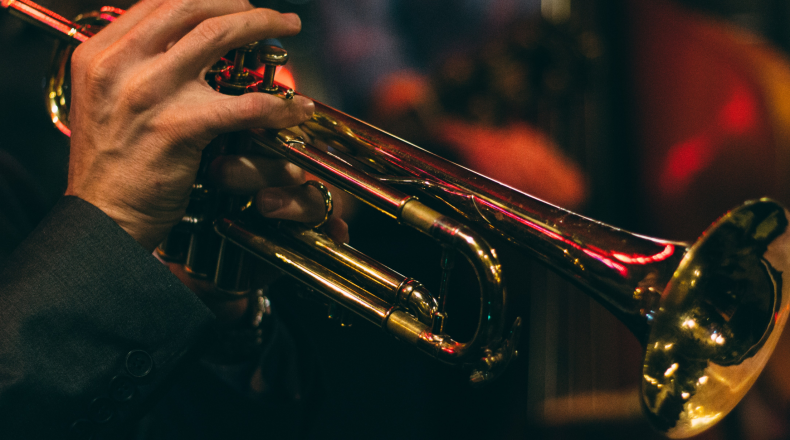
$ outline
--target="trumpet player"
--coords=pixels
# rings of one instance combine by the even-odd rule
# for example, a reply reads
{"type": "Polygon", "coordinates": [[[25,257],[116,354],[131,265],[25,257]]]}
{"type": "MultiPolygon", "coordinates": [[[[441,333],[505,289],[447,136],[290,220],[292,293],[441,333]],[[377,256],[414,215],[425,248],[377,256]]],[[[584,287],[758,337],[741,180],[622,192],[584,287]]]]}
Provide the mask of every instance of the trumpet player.
{"type": "MultiPolygon", "coordinates": [[[[14,252],[0,273],[0,427],[4,438],[113,438],[133,435],[137,421],[152,408],[177,377],[197,362],[204,342],[217,326],[230,325],[246,312],[247,300],[219,301],[193,283],[199,297],[152,255],[152,251],[184,213],[204,148],[219,134],[257,127],[280,128],[297,125],[312,116],[313,102],[303,97],[286,100],[260,93],[229,97],[212,90],[203,79],[210,66],[229,50],[261,39],[291,36],[300,31],[300,17],[252,7],[247,1],[175,0],[143,0],[78,48],[71,59],[73,92],[68,186],[64,196],[33,233],[14,252]]],[[[326,195],[314,185],[303,185],[303,172],[281,161],[230,155],[212,165],[215,181],[231,192],[255,194],[256,208],[264,216],[314,224],[327,219],[326,195]]],[[[333,217],[326,224],[328,233],[339,240],[348,239],[345,223],[333,217]]],[[[257,391],[272,387],[261,383],[261,371],[253,366],[241,376],[257,376],[257,391]]]]}

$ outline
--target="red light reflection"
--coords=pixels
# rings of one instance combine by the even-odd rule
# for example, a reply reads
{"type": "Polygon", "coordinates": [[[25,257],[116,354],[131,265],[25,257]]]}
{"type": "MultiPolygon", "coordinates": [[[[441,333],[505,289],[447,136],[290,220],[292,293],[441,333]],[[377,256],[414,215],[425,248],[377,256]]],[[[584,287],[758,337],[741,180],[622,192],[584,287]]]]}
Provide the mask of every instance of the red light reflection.
{"type": "Polygon", "coordinates": [[[295,81],[293,76],[289,69],[283,66],[278,66],[275,76],[275,80],[284,86],[292,89],[296,89],[295,81]]]}
{"type": "Polygon", "coordinates": [[[624,266],[612,260],[606,256],[600,253],[590,249],[584,248],[580,245],[548,229],[527,220],[482,199],[478,198],[477,201],[484,205],[533,229],[544,235],[552,238],[583,252],[593,258],[599,261],[605,265],[617,271],[621,276],[626,277],[628,273],[628,269],[624,266]]]}
{"type": "Polygon", "coordinates": [[[686,190],[698,174],[710,167],[713,161],[727,145],[732,136],[743,136],[755,128],[758,122],[758,100],[753,90],[749,89],[743,81],[734,84],[730,89],[730,97],[718,112],[716,122],[702,129],[695,135],[670,147],[667,153],[663,168],[661,179],[661,185],[665,194],[677,194],[686,190]]]}
{"type": "Polygon", "coordinates": [[[647,263],[662,261],[674,254],[674,245],[670,244],[667,244],[664,250],[656,254],[651,256],[631,255],[631,256],[615,252],[611,253],[613,257],[625,263],[638,264],[649,264],[647,263]]]}
{"type": "Polygon", "coordinates": [[[116,19],[117,18],[113,15],[108,14],[106,13],[102,13],[104,14],[100,14],[100,18],[109,22],[114,22],[116,19]]]}
{"type": "MultiPolygon", "coordinates": [[[[287,88],[296,89],[295,81],[293,75],[287,67],[282,66],[278,66],[275,75],[275,81],[279,83],[283,86],[287,88]]],[[[255,70],[259,73],[263,74],[265,67],[266,66],[262,66],[255,70]]]]}
{"type": "Polygon", "coordinates": [[[730,134],[742,134],[754,127],[757,123],[758,103],[754,93],[748,89],[742,84],[737,84],[734,88],[732,96],[722,109],[719,115],[719,117],[724,129],[730,134]]]}
{"type": "Polygon", "coordinates": [[[55,117],[53,121],[57,129],[70,138],[71,134],[71,130],[61,121],[56,118],[55,117]]]}
{"type": "Polygon", "coordinates": [[[107,13],[112,13],[116,14],[121,15],[126,12],[125,11],[125,10],[120,8],[109,6],[105,6],[100,9],[100,12],[107,13]]]}
{"type": "Polygon", "coordinates": [[[587,249],[581,249],[584,253],[598,260],[607,266],[619,272],[621,276],[626,277],[628,272],[626,268],[622,265],[611,260],[611,259],[604,257],[599,254],[587,249]]]}
{"type": "Polygon", "coordinates": [[[713,158],[713,150],[711,141],[709,137],[704,135],[694,137],[681,143],[672,146],[668,152],[662,180],[664,188],[667,192],[674,193],[685,188],[693,176],[708,166],[713,158]]]}

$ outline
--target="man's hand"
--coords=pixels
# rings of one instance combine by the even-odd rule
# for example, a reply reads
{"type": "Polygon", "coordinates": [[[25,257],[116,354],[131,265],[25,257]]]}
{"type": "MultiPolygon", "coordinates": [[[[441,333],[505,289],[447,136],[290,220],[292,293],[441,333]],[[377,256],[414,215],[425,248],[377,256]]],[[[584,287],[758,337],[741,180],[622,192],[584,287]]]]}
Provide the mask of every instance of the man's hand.
{"type": "MultiPolygon", "coordinates": [[[[152,250],[183,215],[203,150],[212,139],[222,133],[257,127],[283,128],[300,124],[312,115],[315,106],[310,100],[298,96],[289,101],[261,93],[252,93],[239,96],[222,95],[210,88],[203,79],[207,69],[229,50],[260,39],[293,35],[299,32],[301,23],[296,15],[254,8],[245,0],[143,0],[76,50],[72,59],[71,148],[67,194],[77,196],[99,207],[146,248],[152,250]]],[[[272,216],[310,222],[322,205],[317,194],[301,193],[298,186],[283,190],[270,189],[258,195],[259,205],[272,216]]],[[[259,172],[262,165],[253,163],[259,172]]]]}
{"type": "MultiPolygon", "coordinates": [[[[255,204],[259,212],[266,217],[298,221],[311,225],[318,224],[326,216],[326,208],[321,192],[312,186],[301,185],[305,180],[305,172],[295,165],[284,160],[252,156],[222,155],[212,163],[211,172],[212,180],[226,192],[238,194],[256,194],[255,204]]],[[[348,226],[342,219],[343,205],[339,190],[327,184],[333,194],[334,204],[333,214],[321,228],[329,237],[338,242],[349,242],[348,226]]]]}

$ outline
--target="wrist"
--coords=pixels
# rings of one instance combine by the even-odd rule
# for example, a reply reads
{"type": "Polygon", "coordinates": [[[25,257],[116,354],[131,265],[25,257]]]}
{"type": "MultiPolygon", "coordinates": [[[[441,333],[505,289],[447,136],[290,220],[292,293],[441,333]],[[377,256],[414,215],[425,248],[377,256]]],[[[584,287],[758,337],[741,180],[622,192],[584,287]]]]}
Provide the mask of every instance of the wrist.
{"type": "Polygon", "coordinates": [[[97,207],[103,211],[112,219],[128,234],[143,247],[146,251],[151,252],[162,242],[173,224],[158,225],[150,218],[135,212],[129,212],[111,205],[106,205],[98,204],[97,207]]]}
{"type": "Polygon", "coordinates": [[[177,217],[175,221],[165,221],[144,214],[135,210],[121,207],[107,202],[101,198],[93,197],[87,194],[82,194],[69,188],[64,195],[77,197],[91,204],[103,212],[136,241],[148,252],[152,252],[165,237],[174,224],[180,216],[177,217]]]}

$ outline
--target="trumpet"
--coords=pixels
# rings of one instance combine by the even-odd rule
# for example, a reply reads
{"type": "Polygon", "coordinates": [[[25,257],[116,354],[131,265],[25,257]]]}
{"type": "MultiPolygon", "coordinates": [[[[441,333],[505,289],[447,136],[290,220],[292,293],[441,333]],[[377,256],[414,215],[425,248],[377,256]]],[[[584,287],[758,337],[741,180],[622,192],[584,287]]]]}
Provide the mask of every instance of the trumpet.
{"type": "MultiPolygon", "coordinates": [[[[633,234],[557,207],[455,164],[317,101],[313,118],[294,129],[258,129],[224,136],[208,147],[204,162],[238,148],[286,159],[398,221],[436,240],[444,249],[442,283],[437,294],[345,244],[338,244],[314,228],[290,224],[272,225],[256,220],[248,201],[218,193],[202,172],[196,181],[188,213],[158,250],[161,257],[182,263],[192,275],[213,280],[219,291],[243,297],[249,290],[250,256],[267,261],[337,304],[443,362],[469,369],[471,383],[480,384],[496,378],[516,354],[521,318],[506,323],[507,298],[503,269],[495,251],[482,234],[494,234],[525,250],[591,295],[622,321],[645,347],[640,402],[649,420],[670,438],[694,436],[715,424],[739,403],[768,361],[790,313],[790,293],[782,275],[790,270],[790,240],[787,209],[769,198],[748,202],[721,217],[693,244],[657,239],[633,234]],[[479,279],[480,297],[477,327],[470,341],[458,342],[445,332],[449,272],[458,253],[469,261],[479,279]],[[418,195],[443,207],[437,210],[422,203],[418,195]]],[[[68,64],[73,47],[88,38],[124,11],[107,7],[69,21],[26,0],[2,0],[0,5],[62,37],[47,85],[52,121],[68,135],[68,64]]],[[[221,59],[207,74],[207,81],[222,93],[270,93],[289,100],[296,92],[273,81],[275,68],[287,60],[287,51],[254,43],[237,50],[234,60],[221,59]],[[244,60],[257,56],[266,66],[262,75],[244,68],[244,60]]]]}

